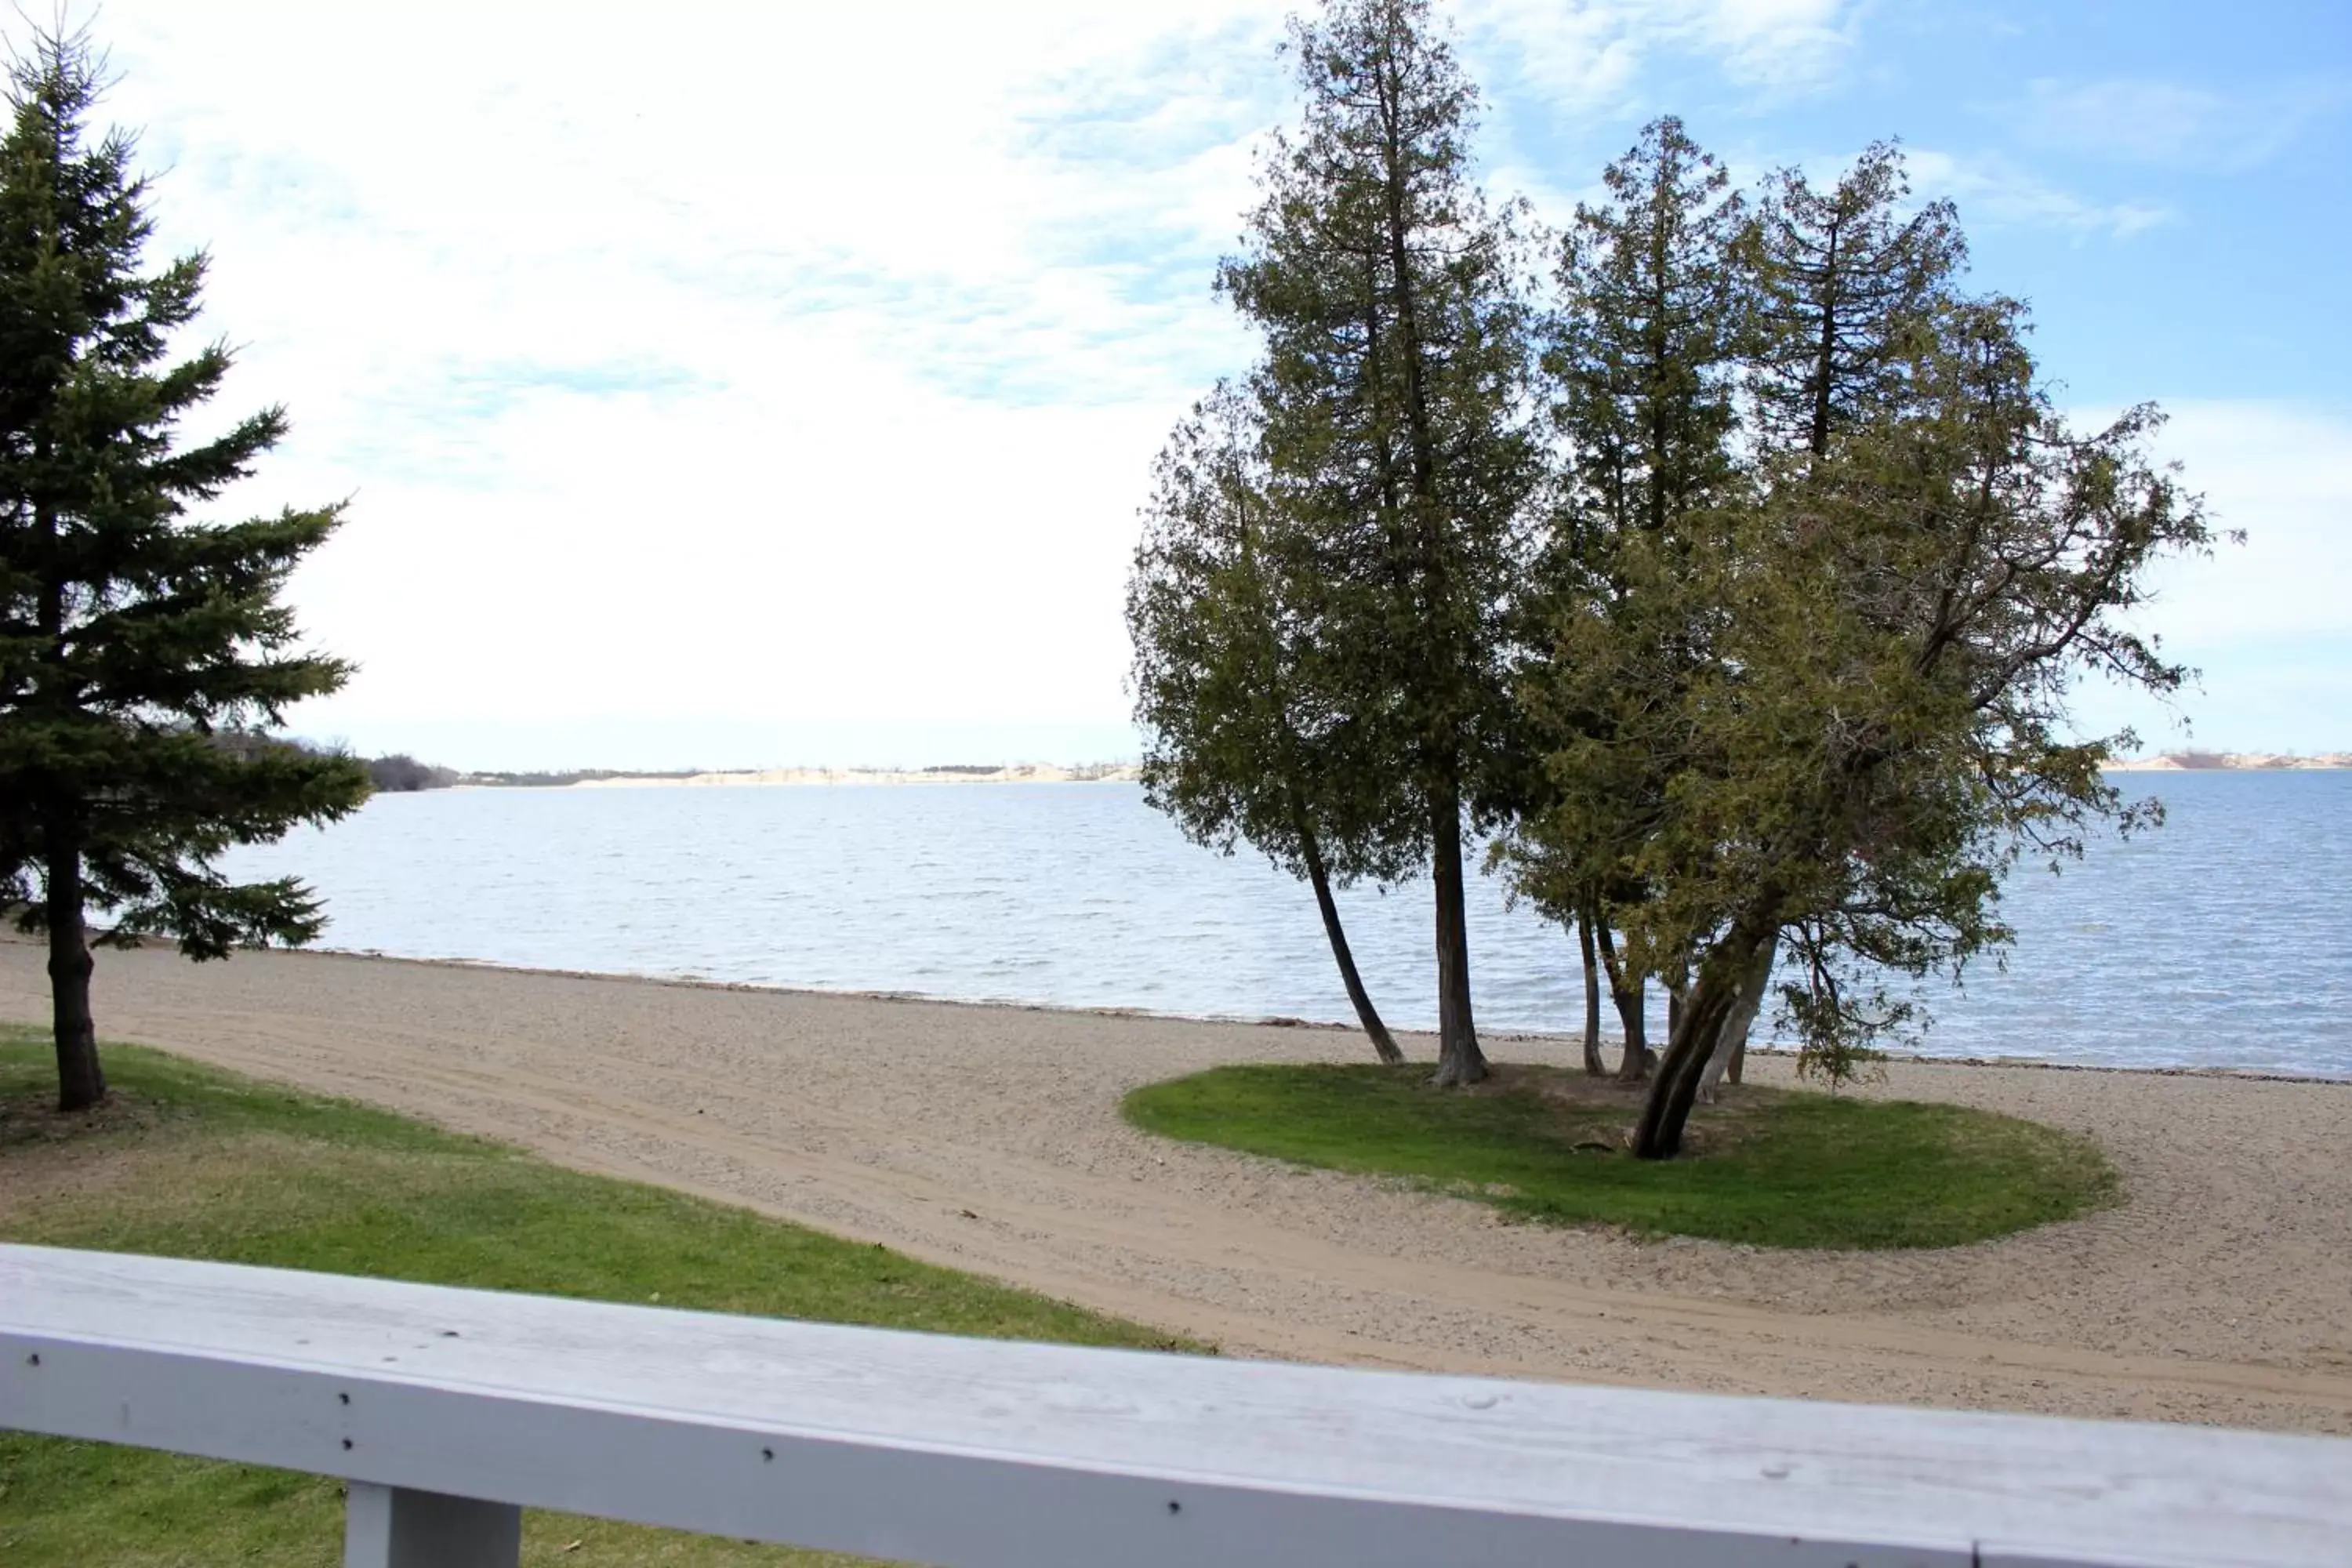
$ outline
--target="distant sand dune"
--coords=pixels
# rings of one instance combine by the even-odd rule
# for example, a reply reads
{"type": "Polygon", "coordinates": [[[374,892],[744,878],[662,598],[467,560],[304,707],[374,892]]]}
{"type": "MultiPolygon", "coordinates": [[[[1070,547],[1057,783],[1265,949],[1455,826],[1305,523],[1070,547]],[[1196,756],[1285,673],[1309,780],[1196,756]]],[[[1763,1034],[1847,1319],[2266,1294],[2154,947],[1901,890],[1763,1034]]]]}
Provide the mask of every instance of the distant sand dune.
{"type": "Polygon", "coordinates": [[[2221,753],[2188,751],[2138,758],[2121,759],[2106,764],[2108,771],[2131,772],[2163,771],[2246,771],[2326,770],[2352,768],[2352,752],[2307,755],[2289,753],[2221,753]]]}
{"type": "MultiPolygon", "coordinates": [[[[908,769],[795,767],[712,771],[694,773],[621,774],[593,777],[557,786],[580,789],[872,784],[909,785],[992,784],[1131,783],[1140,779],[1137,764],[1078,765],[1013,763],[998,766],[961,766],[908,769]]],[[[2352,769],[2352,752],[2313,754],[2278,753],[2222,753],[2185,751],[2155,755],[2117,759],[2106,764],[2109,772],[2352,769]]]]}
{"type": "Polygon", "coordinates": [[[1081,766],[1023,763],[994,767],[953,767],[908,770],[808,768],[803,767],[716,772],[680,775],[605,777],[583,780],[566,788],[864,784],[1052,784],[1136,781],[1140,772],[1135,765],[1081,766]]]}
{"type": "MultiPolygon", "coordinates": [[[[715,771],[688,774],[618,775],[587,778],[561,787],[583,789],[618,788],[874,784],[909,785],[989,784],[1133,783],[1140,777],[1137,764],[1078,766],[1018,763],[997,767],[976,766],[909,769],[801,767],[715,771]]],[[[2276,753],[2218,753],[2189,751],[2114,760],[2106,768],[2117,772],[2204,771],[2257,771],[2352,769],[2352,752],[2313,754],[2276,753]]]]}

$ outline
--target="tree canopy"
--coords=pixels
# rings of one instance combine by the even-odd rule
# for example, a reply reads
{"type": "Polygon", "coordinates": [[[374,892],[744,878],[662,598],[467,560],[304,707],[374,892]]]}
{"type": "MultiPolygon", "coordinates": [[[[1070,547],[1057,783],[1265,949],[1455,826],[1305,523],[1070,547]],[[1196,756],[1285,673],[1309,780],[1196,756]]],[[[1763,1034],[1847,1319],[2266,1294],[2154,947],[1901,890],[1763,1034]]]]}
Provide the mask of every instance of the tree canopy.
{"type": "Polygon", "coordinates": [[[1675,1018],[1634,1140],[1638,1153],[1672,1155],[1694,1100],[1745,1035],[1780,965],[1779,1012],[1801,1037],[1804,1067],[1839,1078],[1915,1015],[1907,981],[1961,968],[2010,936],[1998,913],[2002,876],[2024,854],[2078,855],[2097,824],[2144,825],[2099,770],[2128,737],[2077,734],[2068,694],[2088,678],[2173,694],[2189,676],[2137,629],[2150,565],[2213,542],[2200,505],[2150,453],[2152,406],[2086,433],[2060,416],[2032,353],[2023,306],[1966,288],[1967,242],[1951,203],[1913,200],[1899,146],[1877,142],[1832,181],[1782,169],[1745,194],[1672,116],[1649,124],[1557,240],[1548,289],[1527,263],[1525,208],[1487,199],[1473,169],[1476,94],[1422,0],[1332,0],[1292,32],[1304,116],[1263,161],[1263,197],[1217,283],[1261,337],[1255,368],[1171,446],[1138,578],[1139,718],[1157,736],[1155,798],[1202,837],[1238,833],[1294,859],[1279,782],[1304,777],[1362,846],[1348,868],[1383,879],[1426,862],[1435,890],[1442,1085],[1483,1074],[1472,1023],[1460,869],[1465,832],[1494,833],[1493,867],[1610,964],[1637,1077],[1642,978],[1669,983],[1675,1018]],[[1181,571],[1166,518],[1223,516],[1218,548],[1181,571]],[[1186,647],[1204,678],[1171,687],[1165,654],[1186,647]],[[1298,743],[1346,735],[1319,776],[1298,743]],[[1217,486],[1171,488],[1216,451],[1217,486]]]}
{"type": "Polygon", "coordinates": [[[2009,935],[1997,918],[2000,877],[2027,849],[2079,854],[2085,826],[2123,808],[2098,770],[2111,743],[2072,736],[2064,700],[2074,683],[2095,673],[2170,693],[2188,677],[2130,626],[2149,563],[2210,542],[2202,510],[2146,452],[2156,415],[2140,408],[2103,430],[2078,434],[2055,412],[2022,342],[2021,308],[2000,300],[1953,302],[1937,310],[1904,367],[1914,405],[1901,417],[1862,422],[1822,454],[1769,455],[1751,495],[1673,549],[1637,538],[1622,555],[1635,631],[1619,605],[1584,605],[1559,622],[1560,654],[1547,669],[1553,700],[1603,718],[1552,754],[1553,774],[1633,866],[1646,893],[1621,914],[1638,963],[1693,963],[1698,984],[1660,1067],[1636,1149],[1670,1155],[1741,975],[1784,939],[1799,974],[1781,993],[1813,1067],[1842,1074],[1859,1049],[1910,1015],[1877,977],[1950,972],[2009,935]],[[1607,791],[1631,752],[1660,784],[1631,799],[1607,791]],[[1704,654],[1693,658],[1685,629],[1705,626],[1704,654]]]}

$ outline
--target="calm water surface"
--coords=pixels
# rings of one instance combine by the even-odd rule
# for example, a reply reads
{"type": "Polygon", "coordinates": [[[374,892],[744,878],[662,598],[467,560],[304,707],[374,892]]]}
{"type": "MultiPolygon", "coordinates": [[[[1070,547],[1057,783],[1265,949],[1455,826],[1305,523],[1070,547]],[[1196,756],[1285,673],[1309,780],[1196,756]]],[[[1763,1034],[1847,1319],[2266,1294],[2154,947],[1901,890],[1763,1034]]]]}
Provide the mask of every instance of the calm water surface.
{"type": "MultiPolygon", "coordinates": [[[[347,822],[238,856],[239,872],[301,875],[327,897],[335,948],[522,965],[1216,1016],[1351,1019],[1308,890],[1246,855],[1227,859],[1189,845],[1129,784],[467,790],[379,796],[347,822]]],[[[2020,936],[2006,966],[1971,970],[1964,993],[1934,986],[1927,1051],[2144,1066],[2218,1066],[2352,1078],[2352,772],[2131,775],[2126,785],[2166,801],[2168,825],[2129,844],[2103,840],[2062,877],[2023,868],[2011,879],[2005,908],[2020,936]]],[[[1472,951],[1479,1022],[1485,1029],[1568,1032],[1580,1026],[1581,989],[1571,937],[1506,905],[1499,884],[1482,879],[1472,888],[1472,951]]],[[[1382,894],[1360,889],[1342,898],[1350,935],[1376,1000],[1393,1025],[1426,1028],[1434,1019],[1426,882],[1382,894]]]]}

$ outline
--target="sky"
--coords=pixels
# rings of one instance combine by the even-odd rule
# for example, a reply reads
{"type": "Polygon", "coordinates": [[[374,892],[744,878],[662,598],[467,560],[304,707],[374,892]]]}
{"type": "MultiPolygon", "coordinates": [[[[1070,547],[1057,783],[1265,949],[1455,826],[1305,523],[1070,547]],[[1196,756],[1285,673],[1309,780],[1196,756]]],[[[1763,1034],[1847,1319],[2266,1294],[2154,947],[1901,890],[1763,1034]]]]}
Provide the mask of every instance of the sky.
{"type": "MultiPolygon", "coordinates": [[[[281,402],[294,430],[223,515],[348,499],[347,521],[289,589],[313,642],[360,665],[345,690],[294,711],[298,732],[477,769],[887,764],[1132,758],[1121,598],[1153,452],[1195,396],[1250,364],[1253,342],[1210,288],[1251,203],[1253,151],[1297,109],[1277,47],[1285,8],[1249,2],[701,6],[221,5],[110,0],[88,20],[119,79],[101,112],[141,136],[163,254],[203,247],[213,258],[202,332],[239,352],[218,418],[281,402]]],[[[1445,7],[1486,107],[1477,144],[1486,186],[1559,225],[1652,116],[1673,111],[1745,182],[1791,163],[1826,175],[1874,138],[1901,137],[1921,196],[1952,196],[1971,240],[1974,286],[2030,300],[2044,370],[2086,420],[2150,399],[2170,412],[2161,447],[2244,544],[2167,569],[2145,624],[2203,678],[2176,712],[2088,686],[2076,709],[2089,731],[2137,724],[2146,749],[2352,750],[2352,310],[2343,289],[2352,139],[2352,5],[2280,0],[1468,0],[1445,7]]]]}

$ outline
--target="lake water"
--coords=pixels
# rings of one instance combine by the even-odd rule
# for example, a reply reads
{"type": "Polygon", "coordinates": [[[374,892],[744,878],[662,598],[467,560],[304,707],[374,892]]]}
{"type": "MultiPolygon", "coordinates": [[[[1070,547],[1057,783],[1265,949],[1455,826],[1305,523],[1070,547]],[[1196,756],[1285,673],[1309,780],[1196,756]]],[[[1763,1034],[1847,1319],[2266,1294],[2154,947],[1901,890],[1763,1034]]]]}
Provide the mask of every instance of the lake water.
{"type": "MultiPolygon", "coordinates": [[[[299,874],[327,897],[333,948],[518,965],[1213,1016],[1352,1021],[1308,889],[1245,853],[1228,859],[1186,843],[1131,784],[466,790],[378,796],[349,821],[236,856],[239,874],[299,874]]],[[[2160,795],[2170,816],[2164,828],[2126,844],[2105,839],[2062,877],[2021,868],[2004,902],[2019,938],[2006,965],[1972,969],[1964,993],[1933,986],[1927,1052],[2140,1066],[2205,1066],[2352,1078],[2352,772],[2130,775],[2130,793],[2160,795]]],[[[1499,883],[1475,880],[1470,927],[1478,1022],[1485,1030],[1571,1032],[1580,1027],[1581,987],[1571,936],[1506,904],[1499,883]]],[[[1435,1011],[1424,881],[1384,894],[1360,889],[1342,897],[1350,935],[1376,1001],[1393,1026],[1429,1027],[1435,1011]]]]}

